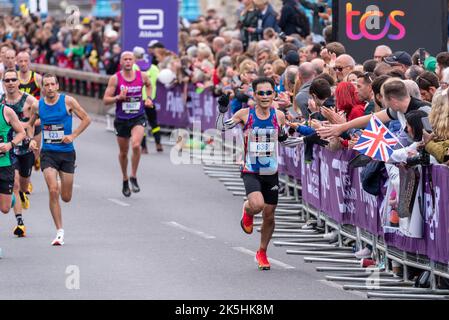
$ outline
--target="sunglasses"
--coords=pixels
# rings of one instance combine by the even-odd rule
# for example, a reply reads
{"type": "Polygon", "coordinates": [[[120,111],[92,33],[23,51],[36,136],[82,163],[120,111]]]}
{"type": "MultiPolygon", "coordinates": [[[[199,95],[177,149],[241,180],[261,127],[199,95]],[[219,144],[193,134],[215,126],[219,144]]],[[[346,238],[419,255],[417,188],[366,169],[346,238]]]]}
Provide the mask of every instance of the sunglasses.
{"type": "Polygon", "coordinates": [[[10,79],[6,79],[2,80],[6,83],[15,82],[19,79],[15,78],[8,78],[10,79]]]}
{"type": "Polygon", "coordinates": [[[275,92],[271,90],[266,90],[268,91],[257,91],[256,94],[260,96],[270,96],[275,92]]]}
{"type": "Polygon", "coordinates": [[[349,66],[339,67],[336,66],[332,69],[334,69],[334,71],[342,72],[343,70],[344,69],[348,67],[349,66]]]}

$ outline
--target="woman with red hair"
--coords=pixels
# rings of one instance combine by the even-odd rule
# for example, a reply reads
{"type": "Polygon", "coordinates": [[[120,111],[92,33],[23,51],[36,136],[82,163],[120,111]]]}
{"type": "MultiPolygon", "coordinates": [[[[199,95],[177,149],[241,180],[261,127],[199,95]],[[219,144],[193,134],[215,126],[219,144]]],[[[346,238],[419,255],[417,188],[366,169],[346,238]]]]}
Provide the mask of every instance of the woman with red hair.
{"type": "MultiPolygon", "coordinates": [[[[335,93],[336,109],[341,112],[344,112],[346,116],[346,120],[349,121],[361,117],[365,115],[365,107],[363,103],[358,99],[357,95],[356,90],[353,84],[349,82],[342,82],[338,84],[335,93]]],[[[341,139],[341,145],[345,148],[352,148],[358,138],[353,131],[353,134],[349,133],[350,139],[341,139]]]]}
{"type": "Polygon", "coordinates": [[[353,84],[349,82],[340,82],[337,87],[335,93],[336,106],[338,111],[342,111],[345,113],[347,121],[350,121],[359,117],[364,116],[365,108],[363,102],[359,101],[357,95],[356,90],[353,84]]]}

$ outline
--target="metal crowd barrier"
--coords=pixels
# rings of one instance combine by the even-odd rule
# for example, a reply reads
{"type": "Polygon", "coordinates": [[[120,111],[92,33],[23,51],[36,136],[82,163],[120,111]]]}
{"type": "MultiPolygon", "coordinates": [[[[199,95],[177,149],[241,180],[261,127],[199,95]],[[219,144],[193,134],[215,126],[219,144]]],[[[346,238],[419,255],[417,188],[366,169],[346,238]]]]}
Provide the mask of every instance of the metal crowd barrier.
{"type": "Polygon", "coordinates": [[[40,74],[51,73],[57,75],[61,90],[67,92],[94,98],[102,99],[109,80],[109,76],[100,74],[70,69],[67,69],[49,65],[32,63],[31,66],[32,70],[40,74]]]}

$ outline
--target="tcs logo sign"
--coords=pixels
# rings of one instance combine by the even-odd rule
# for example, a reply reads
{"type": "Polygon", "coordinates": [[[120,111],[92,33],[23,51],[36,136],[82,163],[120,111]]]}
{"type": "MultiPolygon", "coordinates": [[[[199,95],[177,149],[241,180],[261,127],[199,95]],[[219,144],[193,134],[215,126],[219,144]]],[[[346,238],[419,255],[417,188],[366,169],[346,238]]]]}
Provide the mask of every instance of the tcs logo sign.
{"type": "Polygon", "coordinates": [[[382,29],[380,25],[381,20],[380,18],[386,15],[376,6],[368,6],[365,13],[362,15],[361,11],[353,10],[353,4],[348,2],[346,5],[346,34],[349,39],[354,40],[359,40],[363,38],[374,41],[380,40],[386,37],[392,40],[400,40],[404,38],[406,34],[406,30],[403,24],[402,24],[396,20],[396,16],[405,17],[405,12],[398,10],[392,11],[388,16],[385,25],[382,29]],[[357,19],[352,19],[355,17],[360,19],[358,24],[360,33],[354,33],[354,29],[353,25],[357,25],[357,19]],[[368,30],[381,30],[380,33],[369,32],[368,30]],[[389,31],[392,26],[397,30],[389,31]]]}

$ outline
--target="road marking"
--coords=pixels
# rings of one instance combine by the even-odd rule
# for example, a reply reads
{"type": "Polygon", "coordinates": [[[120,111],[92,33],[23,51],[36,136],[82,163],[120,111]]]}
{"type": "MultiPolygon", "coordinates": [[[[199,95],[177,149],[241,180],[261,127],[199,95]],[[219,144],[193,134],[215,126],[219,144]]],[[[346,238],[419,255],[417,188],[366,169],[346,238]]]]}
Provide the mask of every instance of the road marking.
{"type": "Polygon", "coordinates": [[[172,222],[164,222],[164,224],[182,230],[196,235],[201,237],[205,239],[215,239],[216,237],[212,235],[207,234],[201,231],[196,230],[185,226],[178,223],[174,221],[170,221],[172,222]]]}
{"type": "Polygon", "coordinates": [[[343,289],[343,285],[340,285],[332,281],[328,281],[328,280],[323,279],[321,280],[316,280],[330,287],[342,290],[342,291],[347,292],[360,297],[367,298],[367,295],[362,293],[362,292],[351,290],[345,290],[343,289]]]}
{"type": "Polygon", "coordinates": [[[131,205],[129,204],[116,199],[112,198],[108,198],[108,200],[118,205],[125,207],[129,207],[131,205]]]}
{"type": "MultiPolygon", "coordinates": [[[[292,266],[284,263],[278,260],[270,258],[268,258],[269,262],[274,265],[276,265],[282,268],[289,269],[294,269],[296,268],[292,266]]],[[[233,249],[242,253],[247,254],[251,256],[255,257],[256,253],[250,250],[243,247],[233,247],[233,249]]]]}
{"type": "Polygon", "coordinates": [[[73,187],[78,189],[82,187],[81,186],[77,184],[73,184],[73,187]]]}

